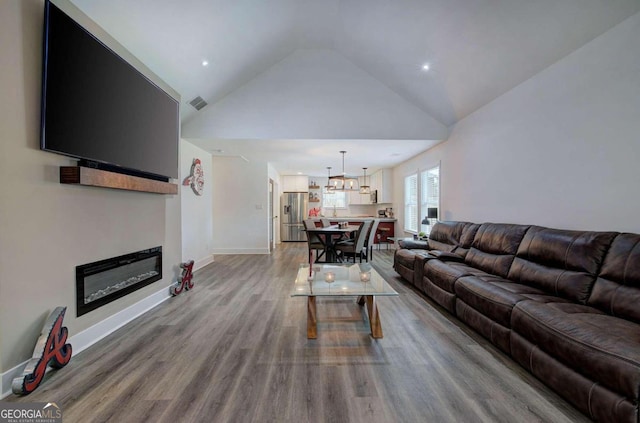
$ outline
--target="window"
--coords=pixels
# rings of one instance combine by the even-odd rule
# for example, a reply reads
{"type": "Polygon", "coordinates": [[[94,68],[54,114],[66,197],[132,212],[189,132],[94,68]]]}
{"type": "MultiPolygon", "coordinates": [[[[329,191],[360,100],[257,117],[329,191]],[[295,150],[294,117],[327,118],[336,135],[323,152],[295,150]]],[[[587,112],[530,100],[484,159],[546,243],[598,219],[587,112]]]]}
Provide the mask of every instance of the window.
{"type": "Polygon", "coordinates": [[[418,234],[417,233],[422,231],[429,234],[432,226],[436,223],[437,218],[427,218],[428,224],[422,224],[423,219],[428,216],[428,209],[435,208],[439,213],[440,205],[439,201],[440,197],[440,165],[405,177],[404,186],[404,204],[405,208],[404,217],[404,231],[418,234]]]}
{"type": "Polygon", "coordinates": [[[410,232],[418,233],[418,175],[416,174],[405,177],[404,184],[404,200],[405,204],[404,217],[404,230],[410,232]]]}
{"type": "MultiPolygon", "coordinates": [[[[420,212],[419,217],[420,223],[428,214],[428,208],[435,208],[439,210],[439,166],[437,166],[420,173],[420,182],[421,188],[420,193],[420,212]]],[[[429,234],[431,227],[436,223],[437,219],[435,218],[427,219],[430,225],[420,225],[421,230],[428,234],[429,234]]]]}
{"type": "Polygon", "coordinates": [[[325,191],[322,196],[322,208],[346,208],[346,191],[325,191]]]}

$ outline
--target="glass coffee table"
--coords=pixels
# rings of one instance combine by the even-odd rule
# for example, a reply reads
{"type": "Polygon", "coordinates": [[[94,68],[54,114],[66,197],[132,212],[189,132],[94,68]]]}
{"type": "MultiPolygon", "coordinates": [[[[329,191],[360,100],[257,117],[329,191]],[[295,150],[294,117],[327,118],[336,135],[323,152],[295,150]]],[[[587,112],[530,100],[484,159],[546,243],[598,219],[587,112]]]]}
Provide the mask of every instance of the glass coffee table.
{"type": "Polygon", "coordinates": [[[322,296],[331,297],[358,296],[357,303],[363,307],[366,303],[372,338],[383,338],[382,328],[376,302],[376,296],[395,296],[399,294],[367,263],[359,263],[355,264],[315,264],[310,268],[310,264],[301,264],[296,278],[292,297],[300,296],[307,297],[307,339],[317,339],[316,297],[322,296]]]}

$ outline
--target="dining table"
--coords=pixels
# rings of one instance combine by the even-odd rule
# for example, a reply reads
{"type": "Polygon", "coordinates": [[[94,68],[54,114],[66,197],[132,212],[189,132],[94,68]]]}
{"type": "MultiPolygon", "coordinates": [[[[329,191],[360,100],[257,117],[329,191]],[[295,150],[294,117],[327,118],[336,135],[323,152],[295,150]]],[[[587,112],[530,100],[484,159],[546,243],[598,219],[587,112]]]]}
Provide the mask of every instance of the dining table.
{"type": "Polygon", "coordinates": [[[318,227],[305,229],[309,233],[313,233],[319,235],[323,235],[318,237],[324,246],[326,262],[335,263],[341,261],[335,247],[336,245],[343,237],[359,230],[360,226],[358,225],[352,225],[340,226],[336,224],[325,227],[318,227]]]}

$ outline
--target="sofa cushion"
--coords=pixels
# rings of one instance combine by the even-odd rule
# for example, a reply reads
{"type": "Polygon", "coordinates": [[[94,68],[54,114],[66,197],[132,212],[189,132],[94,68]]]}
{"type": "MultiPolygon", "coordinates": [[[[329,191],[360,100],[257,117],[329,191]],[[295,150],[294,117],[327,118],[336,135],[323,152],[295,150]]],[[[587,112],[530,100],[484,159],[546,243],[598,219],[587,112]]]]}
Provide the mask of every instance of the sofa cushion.
{"type": "Polygon", "coordinates": [[[429,249],[451,252],[459,245],[463,229],[467,222],[447,221],[441,221],[436,223],[435,223],[429,234],[429,249]]]}
{"type": "Polygon", "coordinates": [[[424,262],[423,276],[435,285],[444,290],[451,293],[455,293],[454,286],[455,282],[461,277],[473,275],[489,275],[479,270],[474,268],[463,263],[451,262],[444,262],[440,260],[435,259],[424,262]]]}
{"type": "Polygon", "coordinates": [[[592,380],[632,399],[638,399],[640,383],[640,332],[637,324],[608,315],[593,307],[572,303],[542,303],[534,301],[522,301],[517,303],[512,312],[511,329],[565,365],[579,372],[592,380]]]}
{"type": "Polygon", "coordinates": [[[468,253],[468,252],[471,247],[476,234],[481,225],[472,223],[466,223],[462,230],[459,246],[454,250],[455,253],[464,258],[468,253]]]}
{"type": "Polygon", "coordinates": [[[465,258],[465,262],[469,265],[489,273],[503,277],[507,277],[508,272],[519,246],[529,226],[525,225],[485,223],[481,225],[476,234],[471,248],[465,258]]]}
{"type": "Polygon", "coordinates": [[[464,258],[460,256],[455,253],[435,250],[432,250],[428,253],[433,257],[439,259],[446,262],[448,261],[451,262],[464,262],[464,258]]]}
{"type": "Polygon", "coordinates": [[[611,232],[592,232],[561,230],[532,226],[525,235],[520,245],[508,275],[508,279],[524,284],[533,286],[560,297],[584,304],[586,303],[597,273],[601,266],[608,248],[617,233],[611,232]]]}
{"type": "Polygon", "coordinates": [[[623,233],[618,235],[614,240],[606,256],[601,270],[593,288],[588,304],[593,306],[609,314],[640,323],[640,235],[636,234],[623,233]]]}
{"type": "Polygon", "coordinates": [[[511,311],[518,302],[530,299],[542,302],[549,302],[558,301],[557,297],[548,295],[543,291],[527,285],[519,284],[497,276],[489,275],[468,276],[458,279],[455,285],[455,292],[458,297],[470,306],[484,315],[503,326],[510,327],[511,311]]]}

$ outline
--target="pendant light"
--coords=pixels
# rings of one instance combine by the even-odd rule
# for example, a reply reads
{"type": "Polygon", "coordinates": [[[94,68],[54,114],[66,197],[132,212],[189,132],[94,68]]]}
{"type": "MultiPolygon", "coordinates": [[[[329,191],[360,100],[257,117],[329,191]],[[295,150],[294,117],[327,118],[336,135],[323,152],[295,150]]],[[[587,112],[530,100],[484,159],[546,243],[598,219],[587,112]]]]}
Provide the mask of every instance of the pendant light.
{"type": "Polygon", "coordinates": [[[364,173],[363,180],[363,185],[360,186],[360,194],[370,194],[371,192],[370,187],[371,186],[367,185],[366,176],[366,172],[367,168],[365,166],[363,169],[364,173]]]}
{"type": "Polygon", "coordinates": [[[346,176],[344,169],[344,156],[347,151],[339,151],[342,155],[342,174],[334,176],[329,176],[329,184],[333,186],[332,190],[343,191],[355,191],[359,190],[359,185],[357,177],[350,177],[346,176]]]}
{"type": "Polygon", "coordinates": [[[330,171],[332,167],[327,167],[328,171],[328,176],[327,185],[324,186],[325,190],[325,193],[336,190],[335,189],[335,188],[331,183],[331,178],[330,171]]]}

